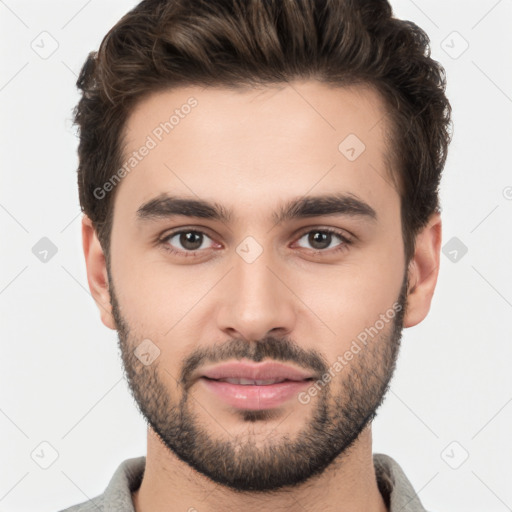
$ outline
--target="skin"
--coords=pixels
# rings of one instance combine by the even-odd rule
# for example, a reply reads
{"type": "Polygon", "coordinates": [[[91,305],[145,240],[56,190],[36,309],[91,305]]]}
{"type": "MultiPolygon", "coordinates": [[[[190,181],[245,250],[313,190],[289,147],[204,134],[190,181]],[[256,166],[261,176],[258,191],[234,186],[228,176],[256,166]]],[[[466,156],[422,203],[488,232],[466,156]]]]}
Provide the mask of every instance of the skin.
{"type": "MultiPolygon", "coordinates": [[[[141,410],[158,415],[163,429],[171,424],[183,397],[199,442],[196,456],[209,462],[206,440],[236,448],[261,469],[269,464],[267,447],[278,454],[316,423],[321,405],[329,412],[327,427],[336,427],[357,404],[347,391],[356,389],[372,413],[384,397],[386,380],[392,376],[401,328],[415,326],[427,316],[437,280],[441,240],[441,218],[435,213],[417,236],[414,256],[406,265],[400,220],[400,198],[386,171],[385,109],[379,95],[371,88],[331,88],[314,80],[238,92],[217,88],[184,87],[156,93],[140,101],[126,123],[125,155],[137,150],[156,127],[193,95],[199,104],[116,186],[109,269],[91,221],[83,216],[82,233],[89,286],[106,327],[117,330],[131,388],[141,410]],[[309,363],[320,362],[329,367],[350,348],[352,341],[398,301],[401,289],[407,293],[407,306],[393,327],[392,321],[307,404],[292,399],[255,421],[219,400],[189,374],[186,393],[182,381],[185,360],[200,350],[219,357],[221,346],[229,349],[220,360],[235,360],[225,355],[248,354],[274,354],[270,340],[284,347],[295,346],[297,357],[288,362],[311,371],[309,363]],[[274,223],[271,216],[285,200],[336,192],[353,194],[374,208],[376,220],[344,215],[318,217],[274,223]],[[138,207],[162,193],[214,201],[234,211],[230,223],[183,217],[137,222],[138,207]],[[198,256],[171,255],[156,241],[177,228],[192,228],[206,234],[198,256]],[[353,235],[353,243],[334,253],[343,242],[334,235],[321,250],[305,234],[331,228],[353,235]],[[337,148],[349,133],[356,134],[367,148],[355,161],[349,161],[337,148]],[[157,360],[146,367],[133,357],[133,351],[145,339],[149,339],[161,350],[157,360]],[[235,250],[247,236],[253,237],[264,252],[250,265],[235,250]]],[[[373,474],[371,421],[356,424],[358,436],[345,446],[331,439],[333,459],[303,481],[266,492],[240,491],[214,480],[176,455],[149,424],[146,468],[142,485],[133,495],[136,512],[185,510],[212,511],[241,510],[247,511],[282,510],[335,511],[342,502],[345,510],[379,512],[387,510],[373,474]]],[[[179,235],[165,242],[184,253],[187,249],[179,235]]],[[[316,441],[329,442],[320,432],[316,441]]]]}

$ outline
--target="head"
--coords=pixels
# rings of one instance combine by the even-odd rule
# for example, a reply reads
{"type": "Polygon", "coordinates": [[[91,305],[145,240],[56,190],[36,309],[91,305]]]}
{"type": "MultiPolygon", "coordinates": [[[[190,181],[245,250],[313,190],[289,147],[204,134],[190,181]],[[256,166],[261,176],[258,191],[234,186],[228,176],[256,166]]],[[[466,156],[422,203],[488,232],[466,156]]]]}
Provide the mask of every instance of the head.
{"type": "Polygon", "coordinates": [[[144,0],[116,24],[85,63],[77,84],[83,93],[75,113],[80,132],[78,181],[89,284],[106,326],[117,330],[126,374],[140,410],[165,447],[196,470],[236,490],[270,490],[303,482],[346,455],[375,415],[389,385],[397,357],[402,328],[417,324],[427,315],[438,274],[441,227],[438,189],[449,143],[450,105],[444,94],[444,70],[430,56],[427,34],[411,22],[395,19],[387,1],[222,1],[144,0]],[[208,365],[241,359],[251,361],[284,361],[307,372],[312,381],[294,399],[269,408],[236,408],[213,396],[200,373],[208,365]],[[227,463],[219,468],[219,454],[227,463]]]}

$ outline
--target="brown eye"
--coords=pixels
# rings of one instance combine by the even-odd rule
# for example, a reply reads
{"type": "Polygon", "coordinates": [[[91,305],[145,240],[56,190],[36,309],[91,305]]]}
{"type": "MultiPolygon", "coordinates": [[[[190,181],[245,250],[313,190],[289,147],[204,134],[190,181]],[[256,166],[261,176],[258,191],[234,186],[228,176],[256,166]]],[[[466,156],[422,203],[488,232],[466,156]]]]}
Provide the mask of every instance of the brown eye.
{"type": "Polygon", "coordinates": [[[308,233],[308,241],[313,247],[313,248],[321,250],[322,249],[326,249],[330,246],[333,236],[331,233],[322,232],[318,231],[308,233]]]}
{"type": "Polygon", "coordinates": [[[206,234],[200,231],[192,230],[182,230],[170,234],[161,240],[161,242],[165,248],[174,253],[179,253],[187,255],[187,253],[192,253],[208,248],[203,246],[205,239],[211,239],[206,234]]]}
{"type": "MultiPolygon", "coordinates": [[[[335,230],[327,229],[314,229],[316,230],[311,230],[303,234],[299,240],[306,238],[306,242],[310,244],[310,248],[315,251],[326,251],[327,249],[334,248],[338,249],[341,245],[343,247],[350,244],[350,240],[335,230]],[[337,238],[342,242],[332,246],[330,245],[337,238]]],[[[305,246],[299,244],[300,248],[305,246]]]]}
{"type": "Polygon", "coordinates": [[[197,250],[201,247],[203,240],[203,235],[200,233],[192,231],[187,232],[183,232],[179,234],[179,241],[185,249],[190,250],[197,250]]]}

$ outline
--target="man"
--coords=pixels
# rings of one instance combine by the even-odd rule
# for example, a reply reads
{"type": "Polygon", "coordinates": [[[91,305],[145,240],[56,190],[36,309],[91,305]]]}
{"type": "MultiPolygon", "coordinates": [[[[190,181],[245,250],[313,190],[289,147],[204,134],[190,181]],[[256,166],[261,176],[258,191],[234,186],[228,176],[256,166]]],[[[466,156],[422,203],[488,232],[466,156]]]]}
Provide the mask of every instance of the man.
{"type": "Polygon", "coordinates": [[[83,94],[75,114],[80,133],[78,184],[83,212],[83,242],[89,286],[106,326],[117,330],[126,375],[136,403],[149,424],[147,456],[123,461],[103,494],[68,511],[109,510],[145,512],[255,510],[399,512],[425,510],[399,464],[389,456],[372,453],[371,424],[390,384],[399,349],[402,329],[420,323],[428,313],[438,274],[441,233],[438,188],[450,138],[450,105],[445,96],[444,70],[429,57],[428,37],[415,24],[395,19],[386,1],[315,0],[145,0],[120,20],[85,63],[78,84],[83,94]]]}

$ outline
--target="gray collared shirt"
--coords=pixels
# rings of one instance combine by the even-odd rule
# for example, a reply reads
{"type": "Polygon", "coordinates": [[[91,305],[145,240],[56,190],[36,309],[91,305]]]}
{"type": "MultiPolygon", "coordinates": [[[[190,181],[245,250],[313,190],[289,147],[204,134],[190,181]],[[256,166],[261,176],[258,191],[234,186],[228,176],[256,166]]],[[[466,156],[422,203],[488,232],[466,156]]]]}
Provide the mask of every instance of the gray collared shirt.
{"type": "MultiPolygon", "coordinates": [[[[76,505],[59,512],[135,512],[132,500],[131,493],[138,489],[141,483],[145,467],[146,457],[141,457],[128,459],[121,463],[115,472],[103,494],[83,503],[76,505]]],[[[390,512],[427,512],[420,501],[410,482],[397,462],[389,456],[384,454],[373,454],[374,463],[379,490],[383,496],[390,512]]]]}

